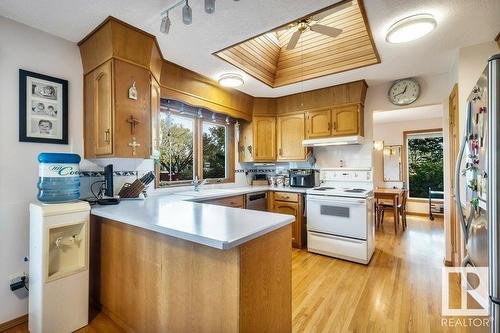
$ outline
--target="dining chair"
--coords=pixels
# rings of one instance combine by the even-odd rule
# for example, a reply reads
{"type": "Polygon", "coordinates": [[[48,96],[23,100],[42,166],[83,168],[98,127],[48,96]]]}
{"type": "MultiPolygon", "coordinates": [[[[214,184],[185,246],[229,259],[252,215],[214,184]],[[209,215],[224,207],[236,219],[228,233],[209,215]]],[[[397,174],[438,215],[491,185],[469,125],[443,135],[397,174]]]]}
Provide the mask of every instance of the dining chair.
{"type": "Polygon", "coordinates": [[[407,226],[407,221],[406,217],[407,213],[406,207],[407,199],[407,190],[404,189],[402,192],[401,197],[401,202],[398,206],[398,210],[400,215],[401,215],[401,221],[403,228],[403,230],[405,230],[407,226]]]}
{"type": "MultiPolygon", "coordinates": [[[[377,199],[376,206],[376,217],[377,215],[376,227],[383,225],[385,211],[390,211],[394,214],[394,206],[392,202],[393,198],[393,194],[379,194],[377,199]],[[386,201],[388,200],[392,201],[389,203],[386,201]],[[385,200],[381,202],[379,200],[385,200]]],[[[395,230],[396,234],[398,226],[397,224],[400,220],[404,231],[407,227],[406,214],[406,203],[407,191],[402,189],[401,196],[401,201],[397,203],[397,216],[394,216],[395,230]],[[396,218],[400,216],[400,219],[396,218]]]]}

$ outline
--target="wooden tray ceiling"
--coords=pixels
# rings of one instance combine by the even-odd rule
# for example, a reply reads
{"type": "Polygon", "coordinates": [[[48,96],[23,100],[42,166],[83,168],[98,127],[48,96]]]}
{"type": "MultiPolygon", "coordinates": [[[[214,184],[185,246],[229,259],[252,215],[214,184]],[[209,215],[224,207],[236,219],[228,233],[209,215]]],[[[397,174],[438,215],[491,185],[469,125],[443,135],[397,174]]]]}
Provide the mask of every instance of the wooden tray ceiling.
{"type": "Polygon", "coordinates": [[[278,28],[214,53],[217,56],[235,66],[271,87],[278,87],[306,80],[380,63],[380,59],[370,31],[362,0],[352,0],[339,3],[303,17],[278,28]],[[294,29],[282,30],[283,27],[289,24],[346,3],[352,1],[352,5],[331,14],[319,22],[320,24],[343,29],[342,33],[336,38],[329,37],[312,31],[308,29],[302,35],[296,48],[291,50],[286,48],[294,29]]]}

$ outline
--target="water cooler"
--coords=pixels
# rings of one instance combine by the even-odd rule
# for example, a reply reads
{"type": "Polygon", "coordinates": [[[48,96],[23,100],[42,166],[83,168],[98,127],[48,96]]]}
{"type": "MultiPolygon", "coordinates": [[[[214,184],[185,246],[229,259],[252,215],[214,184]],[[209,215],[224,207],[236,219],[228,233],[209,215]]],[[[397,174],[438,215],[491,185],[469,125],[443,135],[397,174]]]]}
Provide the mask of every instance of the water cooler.
{"type": "Polygon", "coordinates": [[[89,220],[90,208],[87,202],[78,201],[70,203],[52,204],[34,203],[30,204],[30,226],[29,299],[29,333],[69,333],[87,325],[88,321],[89,275],[89,220]]]}

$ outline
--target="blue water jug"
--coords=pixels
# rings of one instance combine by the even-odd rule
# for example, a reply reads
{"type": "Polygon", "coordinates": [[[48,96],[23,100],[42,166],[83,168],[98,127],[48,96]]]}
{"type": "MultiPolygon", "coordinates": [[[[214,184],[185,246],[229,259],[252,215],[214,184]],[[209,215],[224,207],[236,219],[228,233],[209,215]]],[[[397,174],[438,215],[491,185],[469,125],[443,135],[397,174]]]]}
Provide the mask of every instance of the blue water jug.
{"type": "Polygon", "coordinates": [[[37,184],[39,191],[37,196],[38,200],[44,203],[59,203],[75,201],[79,199],[80,195],[79,163],[81,159],[79,155],[66,153],[42,153],[38,155],[39,167],[39,180],[37,184]]]}

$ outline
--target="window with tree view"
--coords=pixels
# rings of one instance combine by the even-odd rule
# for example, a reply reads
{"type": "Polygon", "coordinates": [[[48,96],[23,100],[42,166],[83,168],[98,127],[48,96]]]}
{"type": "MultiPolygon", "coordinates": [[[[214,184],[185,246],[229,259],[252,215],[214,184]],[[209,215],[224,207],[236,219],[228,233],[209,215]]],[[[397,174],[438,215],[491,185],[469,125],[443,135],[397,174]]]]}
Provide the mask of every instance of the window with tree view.
{"type": "Polygon", "coordinates": [[[207,122],[203,122],[203,179],[221,179],[226,178],[227,155],[226,152],[227,127],[223,125],[215,124],[207,122]]]}
{"type": "Polygon", "coordinates": [[[161,135],[162,139],[160,149],[160,181],[173,182],[192,181],[194,174],[194,119],[175,115],[168,115],[161,112],[161,135]]]}
{"type": "Polygon", "coordinates": [[[428,198],[430,188],[434,191],[443,191],[444,186],[443,167],[443,136],[441,132],[436,132],[432,133],[417,133],[407,135],[406,140],[407,152],[406,150],[407,162],[407,178],[409,194],[409,198],[428,198]]]}
{"type": "Polygon", "coordinates": [[[200,179],[222,182],[233,181],[231,176],[234,172],[234,162],[230,161],[229,156],[233,156],[231,152],[232,146],[233,124],[229,117],[205,109],[195,108],[179,102],[169,100],[166,107],[162,108],[161,117],[161,139],[159,165],[159,172],[160,186],[181,185],[189,185],[196,176],[200,179]]]}

